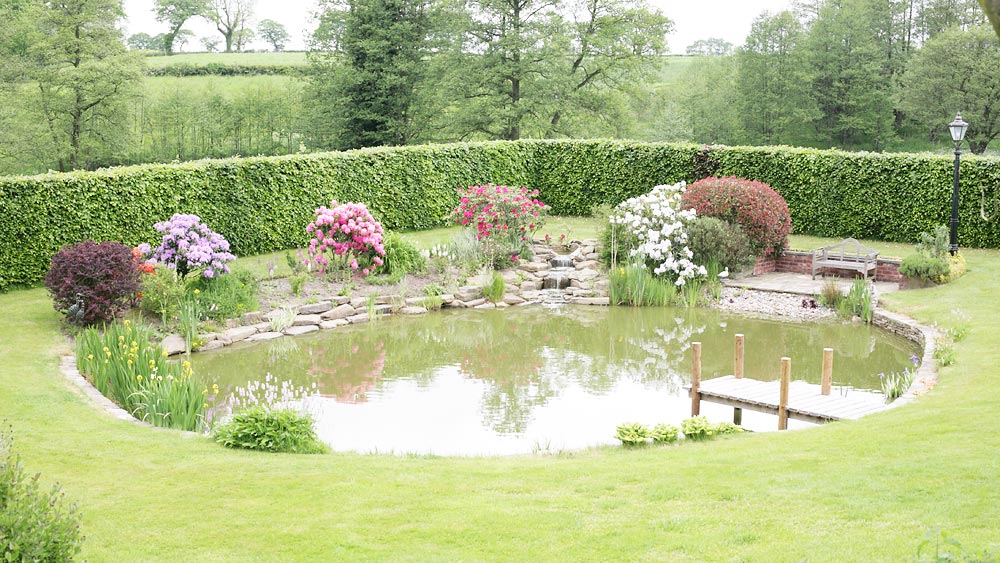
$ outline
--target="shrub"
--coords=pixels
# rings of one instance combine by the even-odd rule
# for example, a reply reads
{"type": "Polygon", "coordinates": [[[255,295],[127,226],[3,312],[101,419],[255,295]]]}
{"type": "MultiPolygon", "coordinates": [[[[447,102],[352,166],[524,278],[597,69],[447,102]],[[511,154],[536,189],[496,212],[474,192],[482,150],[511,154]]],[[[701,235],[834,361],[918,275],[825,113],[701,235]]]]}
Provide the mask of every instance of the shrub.
{"type": "Polygon", "coordinates": [[[722,267],[734,272],[739,272],[754,264],[755,258],[749,239],[738,224],[731,224],[714,217],[698,217],[687,227],[688,239],[688,245],[693,254],[692,260],[696,263],[706,267],[714,261],[722,267]]]}
{"type": "Polygon", "coordinates": [[[617,426],[615,437],[619,440],[626,446],[636,446],[645,444],[650,435],[649,429],[644,425],[640,423],[625,423],[617,426]]]}
{"type": "Polygon", "coordinates": [[[306,232],[312,235],[308,249],[311,260],[324,272],[329,266],[332,259],[341,261],[340,266],[345,266],[366,276],[373,271],[374,267],[381,266],[386,253],[383,244],[384,228],[374,218],[363,203],[353,203],[339,204],[335,199],[329,208],[322,206],[315,210],[315,220],[307,225],[306,232]]]}
{"type": "Polygon", "coordinates": [[[921,280],[935,283],[939,283],[948,276],[950,269],[947,259],[941,259],[929,256],[922,253],[918,253],[905,257],[900,265],[899,272],[904,276],[908,278],[921,280]]]}
{"type": "Polygon", "coordinates": [[[25,474],[21,460],[12,452],[13,434],[9,427],[0,431],[0,560],[7,562],[26,562],[41,561],[59,563],[72,561],[81,550],[80,517],[75,505],[68,504],[58,484],[47,492],[40,490],[39,475],[29,476],[25,474]]]}
{"type": "Polygon", "coordinates": [[[874,301],[873,287],[867,280],[861,279],[856,279],[852,284],[847,294],[838,300],[836,304],[836,310],[842,316],[848,318],[859,317],[864,323],[870,323],[873,317],[874,301]]]}
{"type": "Polygon", "coordinates": [[[620,229],[627,237],[634,237],[637,244],[628,250],[630,258],[649,267],[654,275],[666,277],[681,286],[689,279],[708,274],[706,269],[691,262],[692,252],[687,246],[686,226],[695,219],[694,211],[680,211],[681,198],[686,186],[682,183],[656,186],[647,194],[626,200],[617,206],[610,218],[616,231],[620,229]]]}
{"type": "Polygon", "coordinates": [[[543,224],[548,207],[538,199],[539,190],[529,190],[525,187],[516,188],[489,184],[459,189],[459,204],[452,211],[450,217],[460,225],[473,228],[483,253],[492,267],[498,269],[508,267],[513,257],[528,252],[533,235],[543,224]]]}
{"type": "Polygon", "coordinates": [[[755,253],[774,255],[784,249],[792,225],[787,203],[781,195],[765,183],[734,177],[708,177],[691,184],[683,194],[682,205],[684,209],[694,209],[698,216],[716,217],[729,223],[740,225],[750,241],[755,253]]]}
{"type": "Polygon", "coordinates": [[[495,303],[503,299],[506,289],[506,282],[500,273],[493,271],[486,284],[483,287],[483,293],[485,298],[489,301],[495,303]]]}
{"type": "Polygon", "coordinates": [[[714,426],[713,431],[713,435],[725,435],[739,433],[743,431],[741,427],[731,422],[725,421],[718,423],[714,426]]]}
{"type": "Polygon", "coordinates": [[[254,405],[236,414],[228,421],[213,428],[213,438],[219,443],[227,447],[275,452],[311,454],[328,452],[329,448],[319,440],[313,428],[313,420],[310,415],[289,409],[273,409],[260,405],[254,405]]]}
{"type": "Polygon", "coordinates": [[[146,313],[160,316],[164,325],[179,314],[179,305],[186,293],[186,284],[178,275],[176,271],[163,265],[157,265],[151,274],[142,276],[141,297],[139,304],[140,309],[146,313]]]}
{"type": "Polygon", "coordinates": [[[165,264],[170,268],[175,269],[181,278],[200,269],[204,277],[209,278],[229,272],[226,262],[234,260],[235,256],[229,252],[230,246],[223,236],[212,231],[207,225],[203,224],[197,215],[189,214],[175,214],[167,221],[159,222],[154,225],[155,230],[163,234],[160,245],[154,250],[147,244],[141,244],[139,247],[144,256],[152,252],[151,261],[165,264]]]}
{"type": "Polygon", "coordinates": [[[681,424],[681,430],[686,439],[696,441],[707,440],[713,438],[715,434],[715,426],[704,416],[695,416],[683,420],[681,424]]]}
{"type": "Polygon", "coordinates": [[[426,260],[419,250],[399,234],[389,231],[384,238],[384,246],[385,254],[382,265],[374,269],[375,273],[388,275],[387,283],[395,283],[402,279],[407,273],[415,273],[425,270],[426,260]]]}
{"type": "Polygon", "coordinates": [[[64,247],[52,257],[50,269],[45,278],[45,284],[54,301],[55,309],[65,313],[71,322],[87,324],[114,319],[124,313],[135,300],[140,287],[140,270],[131,248],[116,242],[101,242],[86,241],[64,247]]]}
{"type": "Polygon", "coordinates": [[[168,361],[160,347],[152,342],[152,331],[147,327],[126,321],[107,325],[102,332],[90,327],[80,333],[76,340],[77,365],[80,372],[86,375],[100,392],[137,418],[158,426],[194,431],[201,429],[204,412],[204,390],[196,383],[188,360],[181,363],[168,361]]]}
{"type": "Polygon", "coordinates": [[[646,269],[637,265],[629,265],[627,266],[619,266],[611,271],[609,291],[610,302],[617,305],[642,306],[667,306],[673,304],[678,298],[677,286],[660,278],[656,278],[646,269]]]}
{"type": "Polygon", "coordinates": [[[244,313],[256,310],[258,306],[257,293],[259,286],[258,281],[251,272],[242,271],[232,275],[209,278],[201,278],[192,284],[193,288],[200,290],[199,300],[201,309],[207,318],[220,320],[238,317],[244,313]]]}
{"type": "Polygon", "coordinates": [[[651,436],[654,442],[663,444],[676,442],[679,438],[680,431],[676,426],[661,423],[654,426],[651,432],[651,436]]]}

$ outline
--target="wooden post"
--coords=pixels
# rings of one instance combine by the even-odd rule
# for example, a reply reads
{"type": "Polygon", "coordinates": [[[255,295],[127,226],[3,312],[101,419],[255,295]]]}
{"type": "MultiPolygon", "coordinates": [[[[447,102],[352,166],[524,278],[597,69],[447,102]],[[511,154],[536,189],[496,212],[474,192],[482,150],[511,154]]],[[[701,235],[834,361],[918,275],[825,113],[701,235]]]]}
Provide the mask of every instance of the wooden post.
{"type": "Polygon", "coordinates": [[[692,401],[691,416],[698,416],[700,413],[700,393],[699,391],[701,379],[701,342],[692,342],[692,362],[691,397],[692,401]]]}
{"type": "Polygon", "coordinates": [[[823,353],[821,385],[821,394],[825,396],[830,394],[832,379],[833,357],[833,348],[824,348],[823,353]]]}
{"type": "Polygon", "coordinates": [[[780,394],[778,416],[778,430],[786,430],[788,417],[787,412],[787,408],[790,380],[790,366],[791,360],[787,357],[781,357],[781,363],[780,386],[780,394]]]}
{"type": "MultiPolygon", "coordinates": [[[[744,376],[744,334],[735,334],[734,364],[734,377],[741,380],[744,376]]],[[[742,423],[742,409],[735,406],[733,413],[733,423],[739,427],[742,423]]]]}
{"type": "Polygon", "coordinates": [[[734,374],[735,378],[740,379],[744,377],[744,334],[736,334],[735,337],[734,366],[734,374]]]}

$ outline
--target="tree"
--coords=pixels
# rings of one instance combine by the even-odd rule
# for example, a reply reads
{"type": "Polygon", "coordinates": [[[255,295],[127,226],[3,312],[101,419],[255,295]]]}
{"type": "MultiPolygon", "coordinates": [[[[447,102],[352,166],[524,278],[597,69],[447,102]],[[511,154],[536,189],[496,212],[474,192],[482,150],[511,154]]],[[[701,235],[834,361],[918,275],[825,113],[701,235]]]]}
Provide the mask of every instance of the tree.
{"type": "Polygon", "coordinates": [[[917,28],[922,40],[928,40],[940,33],[954,27],[967,29],[987,22],[985,16],[976,0],[925,0],[917,17],[917,28]]]}
{"type": "Polygon", "coordinates": [[[168,56],[174,53],[174,41],[186,22],[192,18],[206,14],[208,9],[207,0],[155,0],[155,9],[157,21],[169,24],[169,30],[164,35],[164,50],[168,56]]]}
{"type": "Polygon", "coordinates": [[[319,144],[341,149],[383,145],[405,145],[413,136],[413,111],[417,96],[417,84],[421,81],[424,56],[429,54],[427,40],[430,28],[429,5],[425,0],[348,0],[346,4],[330,1],[322,5],[321,23],[314,35],[314,67],[317,71],[313,84],[313,96],[321,108],[316,117],[325,131],[319,144]]]}
{"type": "Polygon", "coordinates": [[[200,40],[204,49],[208,52],[217,52],[219,44],[219,40],[217,39],[206,37],[200,38],[200,40]]]}
{"type": "Polygon", "coordinates": [[[943,129],[943,125],[958,109],[970,125],[966,135],[973,153],[982,154],[1000,133],[1000,83],[1000,41],[990,29],[984,25],[965,31],[957,27],[937,35],[916,52],[905,75],[901,101],[908,114],[929,129],[943,129]]]}
{"type": "Polygon", "coordinates": [[[258,23],[257,32],[261,38],[271,44],[276,52],[283,50],[290,37],[285,26],[278,22],[270,19],[264,19],[258,23]]]}
{"type": "Polygon", "coordinates": [[[129,36],[127,40],[127,44],[130,49],[142,51],[153,50],[153,44],[154,38],[146,33],[141,32],[129,36]]]}
{"type": "Polygon", "coordinates": [[[720,56],[728,55],[732,53],[733,46],[731,43],[719,38],[709,38],[695,41],[686,48],[686,54],[691,55],[720,56]]]}
{"type": "Polygon", "coordinates": [[[1000,37],[1000,0],[979,0],[979,3],[987,16],[995,31],[998,37],[1000,37]]]}
{"type": "Polygon", "coordinates": [[[764,11],[753,23],[751,31],[736,57],[738,66],[736,88],[741,120],[751,144],[776,144],[789,143],[804,125],[818,117],[809,89],[810,78],[802,45],[804,36],[801,24],[792,12],[784,11],[773,16],[764,11]]]}
{"type": "Polygon", "coordinates": [[[466,44],[471,52],[461,64],[459,85],[464,86],[462,111],[455,117],[467,133],[474,132],[489,138],[518,139],[524,134],[550,137],[571,134],[566,124],[581,115],[602,116],[615,96],[608,91],[623,83],[639,81],[658,65],[666,46],[665,37],[671,27],[670,21],[638,0],[586,0],[571,6],[548,0],[474,0],[469,3],[469,25],[466,44]]]}
{"type": "Polygon", "coordinates": [[[683,81],[685,88],[685,94],[681,102],[688,119],[691,137],[690,141],[706,144],[735,144],[739,142],[739,122],[736,98],[736,61],[734,57],[714,57],[695,65],[691,65],[683,72],[683,81]]]}
{"type": "Polygon", "coordinates": [[[242,50],[242,46],[248,42],[247,25],[252,17],[254,0],[209,0],[209,8],[205,14],[214,24],[225,40],[225,53],[233,52],[233,46],[236,45],[238,50],[242,50]]]}
{"type": "Polygon", "coordinates": [[[66,0],[41,4],[34,19],[37,23],[28,52],[30,62],[26,75],[38,90],[36,101],[53,148],[51,157],[62,171],[105,164],[123,149],[126,112],[124,105],[141,79],[142,63],[137,55],[126,51],[118,24],[124,16],[120,0],[66,0]]]}
{"type": "Polygon", "coordinates": [[[893,98],[895,93],[894,73],[899,58],[892,57],[893,51],[885,23],[888,19],[889,6],[881,0],[828,0],[822,7],[807,36],[806,44],[812,78],[812,96],[819,110],[819,118],[814,121],[816,132],[828,142],[846,148],[866,148],[872,150],[882,150],[894,134],[893,98]]]}
{"type": "Polygon", "coordinates": [[[243,52],[245,48],[255,37],[255,33],[253,29],[244,27],[239,30],[234,34],[233,41],[237,52],[243,52]]]}

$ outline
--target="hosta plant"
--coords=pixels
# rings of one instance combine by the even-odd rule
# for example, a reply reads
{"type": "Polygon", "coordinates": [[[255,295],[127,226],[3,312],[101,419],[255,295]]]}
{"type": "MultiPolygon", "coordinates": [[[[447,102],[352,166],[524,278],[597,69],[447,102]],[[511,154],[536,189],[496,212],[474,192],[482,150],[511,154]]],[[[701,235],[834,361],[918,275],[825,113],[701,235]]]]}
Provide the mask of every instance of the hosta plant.
{"type": "Polygon", "coordinates": [[[645,443],[650,436],[650,431],[647,426],[640,423],[625,423],[617,426],[615,437],[619,440],[626,446],[637,446],[645,443]]]}
{"type": "Polygon", "coordinates": [[[681,430],[686,439],[697,441],[710,439],[714,437],[716,428],[705,416],[693,416],[682,421],[681,430]]]}
{"type": "Polygon", "coordinates": [[[651,436],[654,442],[662,444],[672,443],[676,442],[679,438],[680,433],[679,429],[675,426],[661,423],[654,426],[651,432],[651,436]]]}

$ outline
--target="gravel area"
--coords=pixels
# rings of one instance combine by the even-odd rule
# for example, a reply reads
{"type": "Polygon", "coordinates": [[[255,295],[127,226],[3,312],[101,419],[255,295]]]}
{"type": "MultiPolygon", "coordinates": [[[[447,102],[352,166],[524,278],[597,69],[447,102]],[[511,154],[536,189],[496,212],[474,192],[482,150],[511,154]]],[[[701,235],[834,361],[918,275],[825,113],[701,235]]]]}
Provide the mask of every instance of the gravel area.
{"type": "Polygon", "coordinates": [[[740,288],[725,287],[722,291],[722,296],[719,302],[713,306],[718,309],[747,315],[786,320],[809,321],[837,316],[834,311],[821,305],[811,298],[800,295],[740,288]]]}

